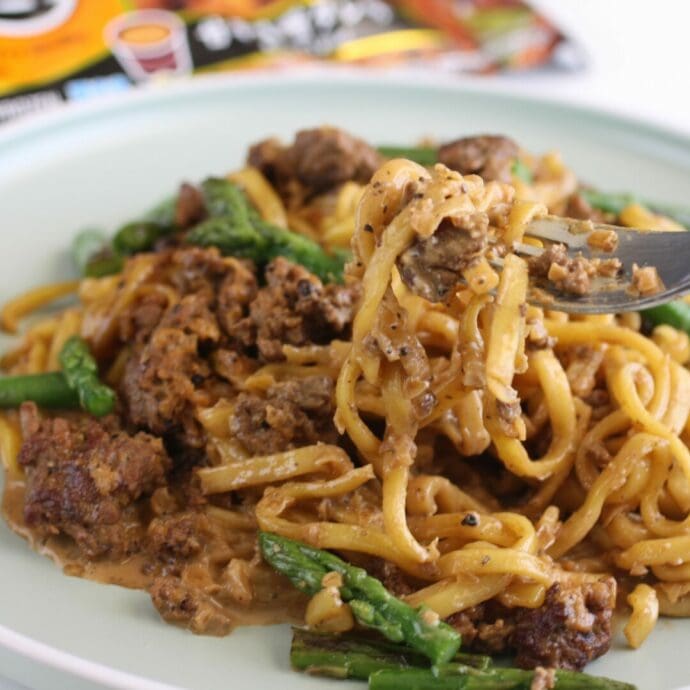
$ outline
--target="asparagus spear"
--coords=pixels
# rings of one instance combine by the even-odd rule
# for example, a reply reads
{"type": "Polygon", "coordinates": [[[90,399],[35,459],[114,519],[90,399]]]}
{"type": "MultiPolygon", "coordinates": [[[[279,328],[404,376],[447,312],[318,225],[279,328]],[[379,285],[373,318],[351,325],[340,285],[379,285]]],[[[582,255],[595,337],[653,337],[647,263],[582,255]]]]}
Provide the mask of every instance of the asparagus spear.
{"type": "Polygon", "coordinates": [[[533,181],[533,176],[532,172],[527,165],[518,158],[514,162],[511,169],[512,173],[517,177],[527,184],[531,184],[533,181]]]}
{"type": "MultiPolygon", "coordinates": [[[[444,664],[432,669],[399,669],[375,671],[369,678],[369,690],[530,690],[536,672],[519,669],[494,667],[486,670],[479,670],[459,664],[444,664]]],[[[636,690],[635,686],[622,682],[577,672],[557,670],[555,674],[555,690],[636,690]]]]}
{"type": "Polygon", "coordinates": [[[662,203],[646,200],[642,200],[632,194],[620,193],[610,193],[589,189],[584,189],[579,192],[585,200],[593,207],[606,212],[618,215],[630,204],[637,203],[648,208],[652,211],[669,217],[687,228],[690,228],[690,209],[675,205],[662,203]]]}
{"type": "Polygon", "coordinates": [[[61,371],[41,374],[3,377],[0,380],[0,408],[14,408],[20,406],[23,402],[32,401],[45,408],[59,408],[66,409],[79,407],[79,398],[77,394],[69,385],[61,371]]]}
{"type": "MultiPolygon", "coordinates": [[[[348,634],[333,635],[317,633],[294,627],[290,656],[292,668],[312,674],[337,678],[347,678],[365,680],[375,671],[387,669],[401,669],[415,667],[428,668],[429,662],[425,656],[405,646],[360,635],[348,634]]],[[[487,669],[491,662],[490,657],[460,652],[452,660],[479,669],[487,669]]]]}
{"type": "Polygon", "coordinates": [[[73,336],[65,344],[60,354],[60,362],[62,366],[64,377],[68,385],[77,395],[82,408],[96,416],[103,416],[111,412],[114,406],[116,398],[114,391],[98,380],[98,369],[96,361],[92,357],[84,340],[77,336],[73,336]]]}
{"type": "Polygon", "coordinates": [[[327,254],[318,243],[306,237],[275,226],[261,219],[246,197],[238,187],[228,180],[210,178],[201,185],[210,218],[194,227],[187,236],[188,243],[203,246],[216,246],[225,254],[250,258],[259,263],[265,263],[278,256],[283,256],[303,266],[326,282],[341,282],[347,256],[342,253],[327,254]]]}
{"type": "Polygon", "coordinates": [[[459,634],[450,626],[442,622],[429,610],[415,609],[390,594],[380,581],[368,575],[365,570],[352,566],[331,553],[270,533],[260,532],[259,542],[264,559],[275,569],[288,577],[297,588],[308,594],[313,595],[320,591],[323,578],[328,572],[338,572],[344,580],[340,592],[342,599],[349,602],[356,620],[362,625],[377,630],[388,639],[397,642],[403,642],[435,663],[442,663],[451,659],[459,649],[461,639],[459,634]]]}
{"type": "Polygon", "coordinates": [[[173,195],[162,200],[155,206],[144,213],[141,220],[155,223],[162,227],[167,228],[170,233],[177,229],[175,221],[177,203],[178,199],[178,195],[173,195]]]}
{"type": "Polygon", "coordinates": [[[98,230],[89,229],[81,232],[74,238],[72,246],[72,255],[80,273],[87,277],[100,277],[120,272],[123,266],[124,261],[122,256],[114,250],[110,241],[98,230]]]}
{"type": "Polygon", "coordinates": [[[652,325],[668,324],[678,329],[690,334],[690,305],[683,301],[675,301],[642,311],[642,313],[645,318],[650,321],[652,325]]]}
{"type": "Polygon", "coordinates": [[[217,247],[222,254],[251,259],[258,263],[264,263],[268,254],[268,244],[264,237],[257,232],[251,225],[236,225],[231,217],[222,217],[220,218],[210,218],[195,226],[187,236],[187,242],[194,245],[209,247],[217,247]]]}
{"type": "Polygon", "coordinates": [[[425,166],[431,166],[438,162],[438,147],[410,147],[388,146],[380,146],[376,148],[383,156],[390,159],[397,158],[402,158],[411,160],[425,166]]]}
{"type": "Polygon", "coordinates": [[[349,252],[342,250],[336,250],[331,254],[326,253],[317,243],[305,236],[276,227],[262,220],[258,220],[255,225],[268,244],[269,248],[268,255],[270,259],[279,256],[283,256],[303,266],[316,275],[324,282],[329,283],[333,282],[342,283],[344,267],[350,256],[349,252]]]}
{"type": "Polygon", "coordinates": [[[113,239],[113,247],[116,252],[122,255],[129,255],[142,252],[147,251],[153,248],[158,239],[169,233],[170,229],[153,221],[142,220],[128,223],[119,229],[113,239]]]}
{"type": "Polygon", "coordinates": [[[83,230],[75,238],[72,245],[72,254],[76,264],[82,274],[88,277],[100,277],[120,272],[124,263],[124,256],[151,249],[159,238],[174,231],[175,227],[174,219],[175,215],[176,196],[164,201],[145,214],[142,218],[126,224],[119,229],[111,241],[100,231],[92,229],[83,230]]]}
{"type": "Polygon", "coordinates": [[[209,216],[215,218],[221,217],[230,219],[236,225],[243,227],[254,227],[252,222],[258,215],[240,188],[235,184],[224,178],[208,178],[200,184],[206,209],[209,216]]]}

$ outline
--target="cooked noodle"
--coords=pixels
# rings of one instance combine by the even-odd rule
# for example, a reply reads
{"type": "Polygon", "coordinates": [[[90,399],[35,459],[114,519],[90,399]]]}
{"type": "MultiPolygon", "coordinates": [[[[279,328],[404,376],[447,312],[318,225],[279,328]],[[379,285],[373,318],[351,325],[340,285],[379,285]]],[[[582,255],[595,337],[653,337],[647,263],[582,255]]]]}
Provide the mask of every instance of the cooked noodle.
{"type": "MultiPolygon", "coordinates": [[[[690,453],[687,446],[690,414],[690,346],[686,335],[664,325],[647,338],[635,317],[572,317],[525,306],[528,278],[526,262],[508,251],[498,271],[483,259],[464,271],[465,286],[443,303],[431,304],[401,281],[397,260],[418,239],[430,238],[447,219],[485,217],[492,239],[508,246],[522,238],[527,221],[551,211],[565,212],[565,199],[577,189],[575,177],[554,154],[534,163],[538,181],[506,184],[401,160],[385,162],[367,186],[347,181],[328,202],[287,210],[275,188],[252,167],[231,175],[267,221],[321,238],[328,247],[353,246],[354,258],[347,268],[346,281],[363,285],[352,327],[352,337],[323,344],[283,345],[283,360],[254,367],[216,399],[199,400],[193,415],[202,427],[208,461],[197,472],[203,493],[212,499],[203,510],[226,544],[215,556],[238,604],[250,608],[270,575],[254,554],[256,528],[305,541],[317,547],[382,558],[410,576],[417,589],[406,596],[413,605],[425,604],[445,618],[493,599],[508,607],[540,608],[553,584],[573,588],[613,574],[629,595],[632,614],[626,633],[633,648],[642,644],[659,615],[688,615],[690,608],[690,453]],[[322,376],[335,383],[336,427],[348,443],[315,443],[275,453],[253,455],[230,431],[239,393],[265,394],[273,385],[322,376]],[[510,480],[513,491],[498,490],[499,475],[510,480]]],[[[83,280],[79,288],[80,304],[29,328],[19,346],[3,357],[3,367],[15,374],[58,369],[57,353],[70,335],[80,331],[106,369],[108,383],[119,385],[134,344],[121,341],[118,330],[133,306],[149,298],[169,310],[184,298],[153,253],[130,258],[121,276],[83,280]]],[[[70,283],[42,288],[12,302],[3,312],[4,327],[13,331],[19,318],[76,288],[70,283]]],[[[0,453],[9,478],[20,477],[17,415],[8,412],[0,418],[0,453]]],[[[353,623],[338,612],[338,602],[322,598],[310,604],[307,617],[327,629],[345,629],[353,623]]],[[[643,210],[630,208],[621,221],[638,225],[643,210]]],[[[156,502],[165,499],[157,491],[152,514],[164,514],[156,502]]]]}

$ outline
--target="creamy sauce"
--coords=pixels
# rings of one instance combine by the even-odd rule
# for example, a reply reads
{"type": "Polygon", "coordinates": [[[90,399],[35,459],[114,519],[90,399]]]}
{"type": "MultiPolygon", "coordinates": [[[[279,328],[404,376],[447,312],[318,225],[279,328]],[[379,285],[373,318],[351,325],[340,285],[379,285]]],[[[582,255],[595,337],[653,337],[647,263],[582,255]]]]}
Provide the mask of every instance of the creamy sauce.
{"type": "MultiPolygon", "coordinates": [[[[27,541],[34,551],[48,557],[67,575],[80,577],[106,584],[118,585],[126,588],[148,590],[158,575],[165,574],[164,567],[148,554],[137,554],[122,560],[109,560],[105,558],[91,560],[85,557],[71,538],[61,535],[47,536],[27,526],[24,520],[24,510],[25,482],[21,479],[12,479],[6,475],[2,503],[2,515],[12,530],[27,541]]],[[[269,577],[269,581],[256,586],[256,595],[251,604],[247,606],[214,596],[209,601],[215,615],[208,617],[199,617],[183,626],[197,633],[215,635],[226,635],[236,627],[246,625],[266,625],[284,623],[303,623],[306,599],[290,586],[285,587],[280,580],[269,577]]],[[[213,589],[213,579],[207,562],[200,558],[191,560],[184,566],[185,585],[192,586],[198,583],[199,591],[213,589]]]]}

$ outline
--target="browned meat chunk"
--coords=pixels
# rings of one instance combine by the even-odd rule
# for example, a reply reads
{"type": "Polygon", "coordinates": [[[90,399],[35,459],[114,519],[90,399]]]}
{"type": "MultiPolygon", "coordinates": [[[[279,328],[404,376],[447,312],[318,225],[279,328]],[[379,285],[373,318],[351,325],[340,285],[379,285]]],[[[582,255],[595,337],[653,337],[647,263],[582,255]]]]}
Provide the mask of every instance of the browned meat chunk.
{"type": "Polygon", "coordinates": [[[156,578],[149,590],[154,605],[163,619],[169,622],[183,625],[195,633],[223,636],[229,633],[233,626],[229,617],[220,606],[214,602],[212,598],[200,589],[193,588],[178,579],[173,577],[164,576],[156,578]]]}
{"type": "Polygon", "coordinates": [[[180,513],[154,518],[149,525],[148,530],[149,543],[152,551],[158,554],[160,558],[174,560],[180,558],[184,559],[195,555],[202,549],[203,545],[204,534],[208,532],[208,519],[203,513],[192,511],[185,511],[180,513]]]}
{"type": "Polygon", "coordinates": [[[356,287],[331,284],[324,286],[319,279],[300,266],[278,257],[266,267],[267,286],[259,291],[249,308],[249,316],[230,328],[229,333],[236,341],[244,345],[256,343],[261,357],[267,361],[283,360],[282,346],[286,344],[297,346],[313,343],[326,344],[335,338],[348,338],[358,292],[356,287]]]}
{"type": "Polygon", "coordinates": [[[351,135],[340,129],[323,127],[318,129],[304,130],[297,133],[292,149],[291,156],[297,177],[304,185],[318,193],[328,190],[350,180],[366,184],[382,162],[378,153],[364,141],[351,135]]]}
{"type": "Polygon", "coordinates": [[[636,295],[639,295],[644,297],[656,294],[664,290],[665,287],[658,274],[656,267],[650,266],[640,268],[637,264],[633,264],[632,271],[631,292],[636,295]]]}
{"type": "Polygon", "coordinates": [[[607,652],[611,642],[611,619],[616,597],[616,582],[611,578],[577,588],[567,588],[555,583],[548,591],[544,604],[536,609],[521,609],[516,621],[513,644],[517,652],[516,663],[523,668],[541,666],[576,670],[580,670],[589,662],[607,652]]]}
{"type": "Polygon", "coordinates": [[[139,498],[149,494],[163,484],[170,462],[160,440],[143,433],[130,436],[111,425],[87,418],[70,421],[62,418],[40,419],[35,405],[25,402],[21,412],[24,441],[18,459],[27,472],[27,488],[25,502],[25,519],[28,526],[39,529],[47,535],[61,533],[69,535],[90,558],[107,555],[117,557],[131,553],[138,548],[142,533],[132,504],[139,498]]]}
{"type": "Polygon", "coordinates": [[[479,652],[491,654],[499,654],[509,651],[512,645],[511,638],[515,628],[514,620],[515,612],[494,601],[489,601],[453,615],[447,621],[461,633],[464,645],[479,652]]]}
{"type": "Polygon", "coordinates": [[[257,281],[252,267],[240,261],[229,259],[226,267],[227,272],[218,289],[216,313],[219,321],[226,333],[230,334],[238,322],[247,316],[249,305],[256,296],[258,288],[257,281]]]}
{"type": "Polygon", "coordinates": [[[443,145],[439,148],[439,161],[448,167],[459,172],[464,175],[471,174],[476,174],[480,176],[486,181],[496,180],[502,182],[511,182],[511,167],[518,154],[518,145],[510,139],[502,136],[483,135],[479,136],[462,138],[443,145]]]}
{"type": "Polygon", "coordinates": [[[183,295],[201,292],[205,293],[210,302],[217,291],[221,282],[226,276],[228,272],[228,260],[222,257],[216,248],[186,247],[169,253],[163,263],[163,269],[169,278],[171,284],[183,295]]]}
{"type": "Polygon", "coordinates": [[[306,197],[328,191],[350,180],[366,184],[382,161],[377,151],[362,140],[353,136],[342,130],[330,127],[298,131],[293,145],[285,147],[273,139],[263,141],[251,147],[248,157],[248,163],[257,168],[276,186],[284,197],[295,191],[295,183],[304,189],[306,197]]]}
{"type": "Polygon", "coordinates": [[[193,416],[193,411],[196,406],[210,403],[204,390],[204,383],[211,374],[210,366],[200,355],[199,349],[203,345],[218,342],[220,335],[218,325],[203,293],[186,296],[168,312],[153,333],[148,343],[133,353],[126,366],[121,388],[129,421],[135,426],[149,430],[157,435],[182,435],[189,446],[198,447],[204,442],[199,426],[193,416]]]}
{"type": "Polygon", "coordinates": [[[517,665],[526,668],[546,667],[579,670],[609,649],[611,638],[611,617],[615,603],[616,591],[615,581],[610,578],[595,583],[569,588],[554,584],[548,591],[543,605],[535,609],[506,607],[492,600],[453,615],[448,620],[462,635],[464,645],[475,651],[492,654],[515,652],[517,665]]]}
{"type": "Polygon", "coordinates": [[[566,293],[581,296],[588,294],[591,289],[591,278],[596,272],[596,268],[592,262],[581,256],[569,257],[565,245],[557,244],[548,247],[539,256],[528,259],[528,263],[530,275],[540,278],[545,278],[554,284],[559,289],[566,293]]]}
{"type": "Polygon", "coordinates": [[[336,442],[337,435],[333,422],[334,407],[333,398],[333,384],[329,377],[313,376],[296,381],[277,383],[269,388],[264,398],[254,394],[243,393],[238,397],[234,414],[230,423],[231,433],[254,455],[274,454],[296,447],[322,442],[336,442]]]}
{"type": "Polygon", "coordinates": [[[230,349],[219,349],[214,351],[211,357],[213,368],[215,373],[230,383],[236,389],[241,389],[246,378],[252,374],[258,367],[256,361],[241,353],[230,349]]]}
{"type": "Polygon", "coordinates": [[[449,297],[452,290],[460,281],[462,271],[481,255],[487,245],[488,220],[485,214],[477,214],[458,222],[459,227],[448,221],[444,221],[436,232],[427,239],[417,239],[398,259],[397,265],[404,282],[414,293],[432,302],[439,302],[449,297]]]}
{"type": "Polygon", "coordinates": [[[203,220],[206,215],[206,209],[203,195],[197,187],[184,182],[180,187],[175,208],[175,223],[179,228],[186,229],[203,220]]]}
{"type": "Polygon", "coordinates": [[[122,342],[131,342],[142,343],[147,340],[164,315],[167,305],[167,300],[163,295],[154,292],[145,296],[129,310],[124,312],[119,322],[119,335],[122,342]]]}

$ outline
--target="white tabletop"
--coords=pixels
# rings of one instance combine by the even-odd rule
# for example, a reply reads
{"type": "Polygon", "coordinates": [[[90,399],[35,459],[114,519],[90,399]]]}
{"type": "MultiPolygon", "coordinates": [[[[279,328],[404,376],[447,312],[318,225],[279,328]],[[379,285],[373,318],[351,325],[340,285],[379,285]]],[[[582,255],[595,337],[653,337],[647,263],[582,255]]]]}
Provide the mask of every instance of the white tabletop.
{"type": "MultiPolygon", "coordinates": [[[[690,133],[690,93],[686,85],[690,82],[690,63],[685,52],[687,41],[687,27],[690,23],[690,3],[672,0],[585,0],[532,0],[583,46],[588,62],[588,68],[580,73],[565,75],[561,72],[549,70],[526,74],[501,75],[482,79],[482,83],[498,89],[516,90],[605,108],[621,113],[637,115],[690,133]]],[[[0,676],[0,690],[30,690],[25,687],[4,679],[0,676]]]]}

